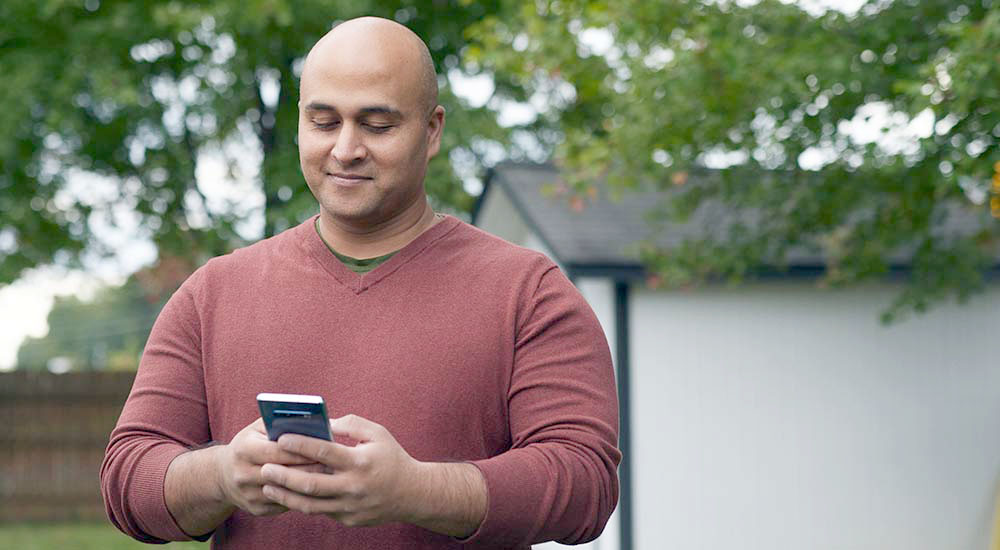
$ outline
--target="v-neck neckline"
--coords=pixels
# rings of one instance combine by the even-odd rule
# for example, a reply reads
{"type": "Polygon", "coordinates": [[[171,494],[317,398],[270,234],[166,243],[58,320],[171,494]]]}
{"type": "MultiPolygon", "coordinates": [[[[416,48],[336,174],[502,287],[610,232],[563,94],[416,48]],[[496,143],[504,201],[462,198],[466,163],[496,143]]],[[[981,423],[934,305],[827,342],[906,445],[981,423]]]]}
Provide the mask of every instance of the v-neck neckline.
{"type": "Polygon", "coordinates": [[[315,214],[295,229],[307,233],[299,238],[306,251],[329,274],[338,282],[356,294],[360,294],[390,275],[460,224],[460,220],[450,215],[444,215],[443,219],[423,232],[399,250],[390,258],[369,272],[362,274],[355,273],[336,257],[314,228],[319,214],[315,214]]]}

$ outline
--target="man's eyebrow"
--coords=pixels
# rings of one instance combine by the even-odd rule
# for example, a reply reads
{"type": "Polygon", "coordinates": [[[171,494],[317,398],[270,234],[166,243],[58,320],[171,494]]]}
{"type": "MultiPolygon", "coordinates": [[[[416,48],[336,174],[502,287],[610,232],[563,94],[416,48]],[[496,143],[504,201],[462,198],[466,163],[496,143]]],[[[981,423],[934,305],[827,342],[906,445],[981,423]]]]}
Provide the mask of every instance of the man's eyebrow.
{"type": "Polygon", "coordinates": [[[379,114],[395,117],[401,117],[402,113],[398,110],[388,106],[381,105],[364,107],[360,110],[360,114],[364,115],[379,114]]]}
{"type": "Polygon", "coordinates": [[[324,103],[316,102],[312,102],[305,106],[305,111],[325,111],[336,112],[336,109],[332,106],[324,103]]]}
{"type": "MultiPolygon", "coordinates": [[[[359,110],[359,114],[363,116],[368,115],[387,115],[393,117],[402,117],[402,113],[399,110],[386,105],[374,105],[363,107],[359,110]]],[[[312,102],[305,106],[305,111],[310,112],[338,112],[336,108],[331,105],[319,102],[312,102]]]]}

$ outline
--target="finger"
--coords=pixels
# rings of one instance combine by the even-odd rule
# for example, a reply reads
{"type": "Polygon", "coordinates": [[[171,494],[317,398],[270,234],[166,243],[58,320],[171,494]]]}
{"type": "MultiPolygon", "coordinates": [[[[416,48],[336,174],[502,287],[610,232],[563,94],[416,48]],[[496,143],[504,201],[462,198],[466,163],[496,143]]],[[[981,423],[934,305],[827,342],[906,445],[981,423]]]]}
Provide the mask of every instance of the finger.
{"type": "Polygon", "coordinates": [[[253,440],[245,446],[243,456],[249,462],[256,465],[261,465],[269,463],[273,463],[287,465],[298,465],[311,464],[317,461],[288,451],[282,448],[278,443],[265,439],[261,440],[253,440]]]}
{"type": "Polygon", "coordinates": [[[270,462],[286,464],[303,464],[309,461],[303,461],[302,457],[290,454],[281,450],[276,443],[269,440],[265,428],[263,419],[259,418],[245,427],[233,440],[239,439],[241,448],[240,455],[252,463],[260,465],[270,462]]]}
{"type": "Polygon", "coordinates": [[[339,478],[325,473],[308,472],[273,464],[266,464],[261,471],[263,485],[279,486],[303,495],[324,498],[335,498],[343,494],[340,485],[339,478]]]}
{"type": "Polygon", "coordinates": [[[290,465],[270,463],[266,463],[256,468],[254,479],[256,487],[258,490],[265,485],[275,483],[275,479],[268,478],[265,474],[265,470],[269,465],[281,468],[286,468],[305,473],[315,474],[330,473],[326,467],[322,465],[313,463],[309,465],[290,465]]]}
{"type": "Polygon", "coordinates": [[[258,417],[255,421],[248,426],[251,430],[262,434],[266,435],[266,430],[264,422],[262,418],[258,417]]]}
{"type": "Polygon", "coordinates": [[[333,470],[327,466],[313,462],[308,464],[285,465],[288,467],[299,471],[315,473],[324,473],[329,474],[333,473],[333,470]]]}
{"type": "Polygon", "coordinates": [[[351,414],[330,421],[331,432],[336,436],[345,436],[356,440],[360,442],[367,441],[371,441],[377,438],[380,432],[384,430],[383,426],[359,416],[351,414]]]}
{"type": "Polygon", "coordinates": [[[295,434],[283,434],[278,441],[278,445],[282,451],[295,454],[306,459],[311,462],[316,462],[337,469],[347,469],[353,462],[351,449],[338,443],[317,438],[295,434]]]}
{"type": "Polygon", "coordinates": [[[317,462],[315,459],[282,449],[275,443],[274,446],[266,449],[262,452],[254,456],[251,462],[256,465],[262,465],[270,463],[286,465],[303,465],[314,464],[317,462]]]}
{"type": "Polygon", "coordinates": [[[271,485],[266,485],[263,488],[263,495],[272,501],[288,509],[297,511],[308,514],[318,514],[322,513],[331,514],[336,513],[342,505],[339,501],[331,499],[326,499],[307,496],[279,486],[271,485]]]}
{"type": "Polygon", "coordinates": [[[272,501],[264,504],[257,504],[249,507],[247,511],[256,516],[272,516],[281,514],[288,511],[288,508],[272,501]]]}

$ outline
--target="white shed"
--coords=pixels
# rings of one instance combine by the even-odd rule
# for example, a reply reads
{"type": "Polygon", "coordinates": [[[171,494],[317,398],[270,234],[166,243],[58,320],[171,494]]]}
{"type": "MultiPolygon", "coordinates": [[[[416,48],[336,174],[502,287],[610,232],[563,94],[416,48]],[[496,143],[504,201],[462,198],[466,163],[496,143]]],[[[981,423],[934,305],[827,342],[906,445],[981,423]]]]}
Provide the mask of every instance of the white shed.
{"type": "Polygon", "coordinates": [[[649,231],[642,215],[656,196],[628,193],[620,203],[597,199],[578,212],[544,190],[559,179],[552,166],[507,163],[492,169],[472,220],[477,226],[512,242],[547,253],[577,285],[602,322],[616,360],[622,409],[622,501],[604,534],[590,548],[611,549],[756,550],[979,550],[989,546],[1000,474],[1000,286],[994,285],[966,305],[941,304],[928,314],[885,327],[878,316],[900,289],[898,280],[839,290],[820,290],[813,280],[821,267],[811,260],[793,262],[788,271],[737,287],[705,287],[689,291],[651,290],[629,246],[649,231]]]}

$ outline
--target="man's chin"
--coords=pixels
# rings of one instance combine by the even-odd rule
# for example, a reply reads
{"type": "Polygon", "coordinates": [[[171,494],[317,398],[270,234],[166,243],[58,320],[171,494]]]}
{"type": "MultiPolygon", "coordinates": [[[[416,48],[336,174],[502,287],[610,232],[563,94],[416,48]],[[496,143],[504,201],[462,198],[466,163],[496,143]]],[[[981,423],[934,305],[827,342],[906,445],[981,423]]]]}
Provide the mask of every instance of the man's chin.
{"type": "Polygon", "coordinates": [[[326,217],[338,222],[360,227],[368,227],[378,225],[385,221],[383,214],[376,209],[363,207],[353,208],[346,208],[342,206],[334,208],[322,208],[321,211],[326,217]]]}

